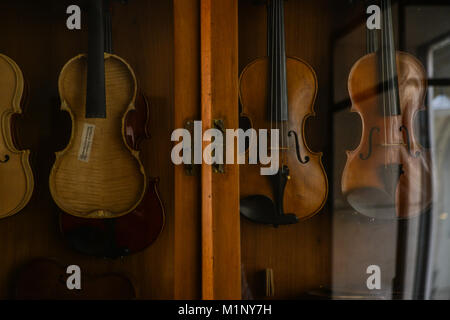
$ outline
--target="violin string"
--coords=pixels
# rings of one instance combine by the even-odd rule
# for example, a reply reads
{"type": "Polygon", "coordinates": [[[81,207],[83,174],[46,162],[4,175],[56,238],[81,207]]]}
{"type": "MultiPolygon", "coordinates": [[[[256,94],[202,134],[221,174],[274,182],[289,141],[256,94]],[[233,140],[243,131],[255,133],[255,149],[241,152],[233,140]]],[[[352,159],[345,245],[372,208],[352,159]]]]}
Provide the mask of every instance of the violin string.
{"type": "Polygon", "coordinates": [[[389,138],[388,143],[391,144],[393,143],[392,128],[393,115],[394,115],[392,96],[392,85],[393,81],[392,76],[393,76],[392,69],[392,63],[393,65],[392,56],[392,51],[390,39],[390,35],[392,32],[390,21],[390,10],[389,6],[390,4],[389,0],[384,0],[385,6],[385,18],[386,28],[385,26],[386,41],[387,47],[386,45],[387,67],[386,71],[387,79],[387,95],[389,111],[389,121],[391,125],[389,128],[389,138]]]}
{"type": "MultiPolygon", "coordinates": [[[[278,72],[277,74],[278,69],[276,56],[277,52],[276,43],[277,45],[276,35],[277,37],[276,12],[276,1],[274,0],[272,2],[272,24],[273,28],[272,33],[273,31],[272,38],[272,63],[273,73],[272,80],[273,84],[272,97],[272,106],[275,106],[275,129],[278,129],[278,105],[277,101],[278,93],[278,72]]],[[[273,148],[272,148],[272,152],[279,152],[273,148]]]]}
{"type": "MultiPolygon", "coordinates": [[[[385,76],[385,90],[384,95],[386,98],[387,108],[388,112],[387,114],[388,118],[384,118],[390,120],[390,116],[392,115],[391,109],[390,98],[390,89],[389,80],[390,82],[389,73],[389,65],[390,63],[389,50],[388,27],[389,29],[387,18],[388,20],[387,0],[383,0],[384,8],[384,20],[385,28],[384,26],[385,42],[385,64],[384,68],[385,76]]],[[[391,139],[391,133],[388,126],[386,127],[387,133],[387,146],[391,142],[390,137],[391,139]]]]}
{"type": "MultiPolygon", "coordinates": [[[[398,126],[394,126],[396,121],[399,110],[398,109],[400,106],[397,104],[399,103],[397,94],[398,94],[397,88],[396,75],[397,70],[396,69],[396,53],[394,41],[394,33],[392,17],[392,13],[391,0],[388,0],[388,8],[389,30],[390,30],[389,35],[389,44],[391,61],[390,68],[390,73],[391,77],[390,80],[391,88],[390,95],[393,112],[396,116],[391,118],[393,123],[391,127],[391,134],[394,135],[394,129],[398,126]]],[[[395,143],[399,143],[396,140],[395,143]]]]}
{"type": "MultiPolygon", "coordinates": [[[[279,24],[276,22],[279,22],[277,18],[279,13],[278,10],[278,4],[279,4],[278,0],[274,0],[273,11],[274,9],[274,25],[275,29],[274,36],[274,58],[275,74],[276,76],[274,80],[275,84],[275,88],[274,101],[276,108],[276,128],[279,133],[280,127],[280,121],[279,117],[280,111],[280,93],[279,89],[281,84],[279,80],[280,80],[280,70],[279,59],[279,24]]],[[[280,152],[279,147],[280,149],[280,142],[277,150],[273,148],[273,152],[280,152]]]]}
{"type": "Polygon", "coordinates": [[[286,156],[285,147],[285,139],[284,130],[286,119],[281,116],[284,114],[284,109],[286,108],[285,91],[285,87],[286,83],[285,82],[286,77],[285,70],[286,72],[285,61],[284,40],[285,35],[284,32],[284,19],[283,4],[283,0],[278,0],[278,11],[280,19],[279,20],[280,39],[279,44],[279,54],[281,63],[280,68],[280,98],[281,102],[280,106],[281,110],[280,109],[281,131],[281,145],[282,165],[285,165],[285,154],[286,156]]]}
{"type": "MultiPolygon", "coordinates": [[[[278,61],[277,50],[277,43],[278,25],[276,24],[277,20],[276,18],[277,16],[277,0],[273,0],[273,15],[274,35],[273,37],[274,41],[273,45],[274,51],[274,60],[275,76],[274,80],[275,86],[274,95],[273,99],[274,99],[273,103],[275,104],[275,113],[276,129],[279,130],[279,122],[278,117],[279,113],[278,92],[279,81],[278,68],[279,66],[277,62],[278,61]]],[[[279,150],[274,150],[274,152],[279,152],[279,150]]]]}
{"type": "Polygon", "coordinates": [[[270,128],[272,131],[273,125],[273,111],[271,103],[271,96],[270,94],[273,80],[272,73],[272,65],[271,44],[272,40],[271,25],[272,17],[271,4],[272,3],[268,2],[267,7],[267,31],[268,35],[267,40],[267,51],[269,59],[268,74],[269,78],[269,93],[268,100],[270,112],[270,122],[271,126],[270,128]]]}
{"type": "Polygon", "coordinates": [[[273,12],[273,2],[269,1],[268,6],[268,51],[270,62],[269,68],[270,76],[270,80],[269,97],[268,99],[270,111],[271,133],[273,129],[273,117],[274,119],[273,111],[274,113],[273,106],[273,97],[272,95],[274,91],[273,87],[274,85],[274,60],[273,53],[274,55],[273,48],[273,33],[274,35],[273,28],[274,25],[273,20],[274,19],[273,12]]]}
{"type": "Polygon", "coordinates": [[[396,92],[395,78],[396,74],[396,54],[395,47],[393,39],[393,34],[394,32],[393,27],[391,7],[391,0],[387,0],[387,15],[389,30],[388,34],[389,46],[389,55],[390,59],[389,70],[389,95],[391,111],[391,115],[390,119],[391,123],[390,131],[391,137],[391,143],[398,143],[398,141],[394,141],[395,134],[394,132],[396,117],[398,113],[397,107],[396,92]]]}
{"type": "MultiPolygon", "coordinates": [[[[280,127],[280,121],[279,117],[280,111],[280,100],[279,98],[280,94],[279,89],[280,83],[279,78],[280,80],[280,75],[279,52],[279,36],[278,11],[278,0],[274,0],[274,25],[275,29],[274,36],[274,62],[276,75],[275,80],[275,90],[274,101],[276,108],[276,128],[279,133],[280,127]]],[[[277,149],[279,150],[274,149],[274,152],[279,152],[280,142],[277,149]]]]}
{"type": "Polygon", "coordinates": [[[278,55],[279,59],[276,61],[280,62],[279,67],[279,101],[280,111],[279,109],[280,122],[281,140],[279,154],[281,149],[281,162],[283,166],[284,161],[283,157],[284,153],[283,149],[284,145],[284,139],[283,130],[284,124],[282,115],[283,115],[284,102],[283,95],[283,68],[282,45],[282,29],[281,22],[282,24],[281,13],[281,6],[282,2],[281,0],[277,0],[277,6],[278,28],[278,39],[277,43],[278,55]]]}
{"type": "MultiPolygon", "coordinates": [[[[381,34],[382,40],[381,57],[382,61],[381,66],[382,80],[381,78],[382,84],[382,93],[381,91],[383,101],[383,105],[384,137],[384,142],[387,147],[387,134],[386,111],[386,76],[385,72],[386,58],[386,23],[385,18],[386,14],[385,9],[385,1],[383,0],[381,1],[382,9],[382,24],[383,22],[381,34]]],[[[387,151],[385,146],[384,150],[385,160],[385,166],[387,166],[387,151]]]]}

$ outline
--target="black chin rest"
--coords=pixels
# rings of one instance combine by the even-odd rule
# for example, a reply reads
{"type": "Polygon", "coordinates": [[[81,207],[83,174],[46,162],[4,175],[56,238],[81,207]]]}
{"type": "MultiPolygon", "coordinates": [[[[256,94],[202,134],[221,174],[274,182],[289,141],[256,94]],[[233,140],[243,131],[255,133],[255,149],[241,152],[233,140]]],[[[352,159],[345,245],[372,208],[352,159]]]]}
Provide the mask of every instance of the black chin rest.
{"type": "Polygon", "coordinates": [[[265,196],[261,195],[253,195],[240,200],[240,213],[249,220],[257,223],[277,226],[282,225],[288,225],[297,223],[299,220],[295,214],[287,214],[281,215],[277,213],[277,210],[275,205],[271,199],[265,196]]]}

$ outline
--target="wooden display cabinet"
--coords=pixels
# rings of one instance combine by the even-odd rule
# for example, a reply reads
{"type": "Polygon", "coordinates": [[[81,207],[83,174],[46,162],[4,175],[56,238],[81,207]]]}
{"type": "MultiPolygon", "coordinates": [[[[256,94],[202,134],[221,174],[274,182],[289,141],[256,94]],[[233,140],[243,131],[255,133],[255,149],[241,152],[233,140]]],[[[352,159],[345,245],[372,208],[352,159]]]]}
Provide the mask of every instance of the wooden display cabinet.
{"type": "Polygon", "coordinates": [[[0,299],[11,298],[11,288],[18,270],[31,259],[38,257],[49,257],[58,259],[63,264],[76,264],[88,273],[99,274],[110,272],[119,272],[128,275],[134,282],[140,299],[173,299],[174,293],[175,245],[174,193],[175,179],[174,168],[170,159],[171,142],[170,135],[174,126],[174,12],[173,1],[130,1],[126,4],[115,2],[113,6],[113,42],[115,52],[127,60],[134,69],[141,89],[149,99],[151,107],[149,129],[152,137],[143,143],[141,155],[148,175],[161,178],[159,188],[165,209],[167,221],[164,231],[153,245],[143,252],[119,260],[107,260],[88,257],[74,252],[66,244],[58,231],[58,210],[51,197],[48,186],[49,172],[54,160],[54,153],[64,147],[70,134],[70,122],[67,115],[59,111],[60,106],[57,88],[58,75],[64,64],[72,57],[87,50],[87,20],[83,13],[82,30],[67,30],[66,25],[66,8],[73,4],[80,4],[80,1],[62,1],[58,0],[38,1],[21,0],[17,1],[4,1],[0,4],[1,26],[1,38],[0,51],[14,59],[23,71],[29,90],[29,102],[24,115],[19,122],[19,137],[25,147],[30,149],[36,181],[35,191],[31,201],[23,211],[0,222],[0,249],[3,253],[0,269],[0,299]]]}
{"type": "MultiPolygon", "coordinates": [[[[0,52],[14,59],[23,71],[29,90],[29,103],[18,123],[20,139],[24,147],[30,149],[36,181],[33,197],[24,210],[14,216],[0,220],[0,250],[2,257],[0,268],[0,299],[10,298],[12,285],[19,268],[35,257],[52,257],[64,264],[75,264],[90,273],[120,272],[129,276],[135,284],[140,299],[298,299],[319,288],[331,288],[333,269],[333,234],[332,207],[329,203],[315,216],[298,224],[276,228],[255,224],[241,217],[239,211],[239,165],[226,165],[219,170],[205,163],[187,174],[186,167],[173,165],[171,159],[172,142],[171,135],[174,129],[185,128],[189,121],[202,120],[203,130],[211,128],[219,121],[228,129],[237,129],[239,125],[239,74],[250,61],[267,54],[266,8],[263,1],[247,0],[138,0],[114,1],[112,21],[114,52],[128,62],[135,71],[141,91],[148,97],[150,105],[150,138],[143,143],[141,155],[148,176],[161,178],[159,188],[166,215],[166,226],[157,241],[145,251],[117,260],[98,259],[75,253],[65,242],[58,230],[58,210],[49,192],[48,179],[55,152],[66,146],[70,133],[70,119],[61,111],[57,88],[59,71],[70,58],[87,51],[87,29],[83,19],[81,30],[68,30],[66,26],[66,8],[73,4],[80,4],[82,0],[17,0],[0,2],[0,52]],[[266,272],[270,268],[272,291],[267,294],[266,272]]],[[[306,140],[312,151],[323,152],[323,163],[330,181],[330,188],[334,187],[332,126],[333,112],[333,49],[331,40],[335,32],[348,24],[351,16],[341,1],[323,0],[287,0],[285,4],[286,55],[297,57],[309,63],[316,72],[318,81],[318,97],[315,104],[315,115],[306,121],[306,140]]]]}
{"type": "Polygon", "coordinates": [[[51,198],[48,186],[48,178],[55,152],[67,145],[71,124],[67,114],[59,111],[60,106],[57,88],[58,75],[64,64],[73,56],[87,51],[87,30],[84,12],[81,30],[67,30],[66,25],[66,8],[81,1],[50,0],[44,1],[19,0],[0,3],[1,52],[15,60],[25,75],[29,89],[29,103],[18,123],[21,146],[31,150],[36,183],[32,200],[22,212],[0,221],[0,250],[4,253],[0,270],[0,299],[10,298],[16,274],[24,264],[37,257],[55,258],[65,265],[76,264],[91,274],[118,272],[129,276],[135,284],[139,299],[161,299],[240,298],[239,235],[238,188],[238,166],[227,166],[223,175],[212,174],[212,168],[205,166],[195,176],[187,175],[183,166],[175,167],[171,161],[171,133],[176,128],[183,128],[187,121],[205,119],[205,128],[210,127],[212,119],[221,119],[230,127],[237,127],[238,116],[235,107],[237,103],[237,1],[157,0],[114,1],[112,22],[114,51],[131,65],[136,74],[140,88],[149,99],[150,107],[149,139],[143,143],[141,156],[148,175],[161,178],[159,187],[166,214],[166,225],[158,240],[143,252],[117,260],[106,260],[81,255],[69,248],[58,231],[58,209],[51,198]]]}
{"type": "MultiPolygon", "coordinates": [[[[241,262],[245,281],[243,290],[244,298],[269,299],[299,299],[310,291],[330,285],[331,259],[331,213],[327,205],[318,214],[311,218],[293,225],[277,227],[258,225],[241,217],[241,262]],[[271,269],[273,273],[273,291],[270,296],[266,296],[266,269],[271,269]]],[[[328,139],[329,130],[330,74],[331,61],[330,57],[331,47],[329,41],[333,26],[333,4],[328,0],[311,1],[292,0],[284,2],[285,10],[285,22],[286,54],[306,61],[316,71],[318,82],[318,96],[314,106],[315,115],[306,121],[306,140],[311,150],[324,153],[323,160],[325,168],[329,168],[331,146],[328,139]]],[[[258,57],[267,56],[267,37],[266,8],[265,1],[239,0],[239,71],[241,72],[246,65],[258,57]]]]}

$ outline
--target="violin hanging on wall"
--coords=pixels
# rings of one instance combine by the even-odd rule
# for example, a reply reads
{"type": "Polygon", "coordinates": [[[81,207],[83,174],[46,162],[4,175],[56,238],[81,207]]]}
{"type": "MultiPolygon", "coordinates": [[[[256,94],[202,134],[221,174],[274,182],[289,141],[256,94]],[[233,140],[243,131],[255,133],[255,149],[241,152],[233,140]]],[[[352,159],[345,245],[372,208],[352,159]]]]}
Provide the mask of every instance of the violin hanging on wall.
{"type": "MultiPolygon", "coordinates": [[[[132,254],[143,250],[155,241],[163,229],[165,221],[164,211],[158,190],[158,179],[149,179],[144,197],[137,207],[128,214],[115,218],[93,218],[79,217],[64,213],[60,213],[60,230],[71,247],[82,253],[100,257],[116,258],[132,254]]],[[[139,151],[143,141],[148,138],[149,105],[145,96],[139,93],[136,97],[134,110],[129,111],[124,120],[124,135],[127,146],[135,152],[139,151]]],[[[108,6],[89,13],[96,15],[96,21],[104,21],[105,47],[107,54],[112,54],[112,35],[111,14],[108,6]]]]}
{"type": "Polygon", "coordinates": [[[126,143],[124,123],[128,113],[135,109],[137,90],[136,77],[131,67],[120,56],[104,52],[103,0],[91,0],[89,4],[89,55],[82,54],[71,59],[63,68],[59,77],[59,90],[62,103],[61,109],[68,112],[72,120],[72,134],[68,145],[64,150],[56,154],[56,159],[50,174],[50,188],[53,199],[64,212],[75,216],[87,218],[117,218],[134,210],[142,200],[147,186],[146,174],[139,157],[139,151],[134,150],[126,143]]]}
{"type": "Polygon", "coordinates": [[[0,112],[1,116],[0,160],[0,184],[2,187],[0,193],[0,218],[4,218],[16,214],[26,206],[32,195],[34,187],[34,179],[29,159],[30,150],[18,150],[17,145],[16,128],[14,124],[14,120],[16,116],[22,113],[22,105],[25,99],[24,88],[24,79],[21,70],[13,60],[0,53],[0,112]]]}
{"type": "Polygon", "coordinates": [[[348,202],[355,210],[370,217],[381,218],[407,218],[418,215],[429,207],[432,199],[431,168],[430,153],[418,142],[423,134],[416,126],[416,117],[419,111],[425,110],[424,101],[427,87],[425,70],[419,61],[410,54],[395,50],[391,0],[381,0],[382,17],[381,38],[375,30],[368,33],[368,54],[357,61],[350,72],[348,86],[352,104],[352,111],[360,115],[363,125],[363,131],[359,146],[354,150],[347,153],[347,160],[342,177],[342,191],[348,202]]]}
{"type": "Polygon", "coordinates": [[[326,202],[328,191],[328,182],[321,158],[323,154],[312,152],[307,145],[305,138],[305,120],[314,114],[313,108],[317,93],[317,81],[315,71],[306,63],[297,57],[287,57],[285,52],[284,7],[283,0],[271,0],[268,4],[268,56],[255,60],[245,67],[240,76],[240,100],[242,107],[241,117],[248,119],[254,129],[279,129],[279,150],[271,150],[271,152],[279,152],[280,166],[277,174],[271,177],[260,175],[260,166],[252,165],[240,165],[240,176],[241,200],[240,207],[241,214],[254,222],[277,225],[292,224],[312,216],[319,212],[326,202]]]}

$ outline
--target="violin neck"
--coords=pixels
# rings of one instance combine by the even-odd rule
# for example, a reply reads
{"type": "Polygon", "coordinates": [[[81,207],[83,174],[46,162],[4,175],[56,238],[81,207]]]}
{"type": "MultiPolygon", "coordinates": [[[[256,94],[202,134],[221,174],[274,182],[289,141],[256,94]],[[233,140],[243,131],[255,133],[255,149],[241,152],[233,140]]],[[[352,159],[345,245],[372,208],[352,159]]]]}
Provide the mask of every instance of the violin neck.
{"type": "Polygon", "coordinates": [[[88,28],[89,33],[88,48],[88,61],[87,82],[86,105],[86,118],[106,118],[105,70],[104,63],[104,46],[105,42],[104,21],[104,5],[103,0],[89,0],[88,17],[88,28]]]}
{"type": "Polygon", "coordinates": [[[374,53],[378,51],[379,49],[379,38],[377,29],[371,30],[367,28],[366,27],[367,33],[367,49],[366,47],[367,54],[374,53]]]}
{"type": "Polygon", "coordinates": [[[270,63],[269,70],[269,92],[268,115],[270,121],[288,121],[288,115],[287,88],[286,63],[285,38],[284,19],[284,0],[270,0],[268,7],[268,55],[270,63]]]}
{"type": "MultiPolygon", "coordinates": [[[[379,30],[375,29],[370,29],[366,27],[366,54],[375,53],[379,50],[380,47],[379,40],[379,30]]],[[[370,6],[375,5],[379,5],[379,0],[366,0],[364,5],[368,8],[370,6]]]]}
{"type": "Polygon", "coordinates": [[[394,35],[391,0],[381,0],[382,17],[381,38],[382,38],[381,45],[381,52],[379,52],[379,60],[381,77],[383,88],[383,96],[386,115],[392,116],[401,115],[398,85],[396,54],[394,35]]]}

